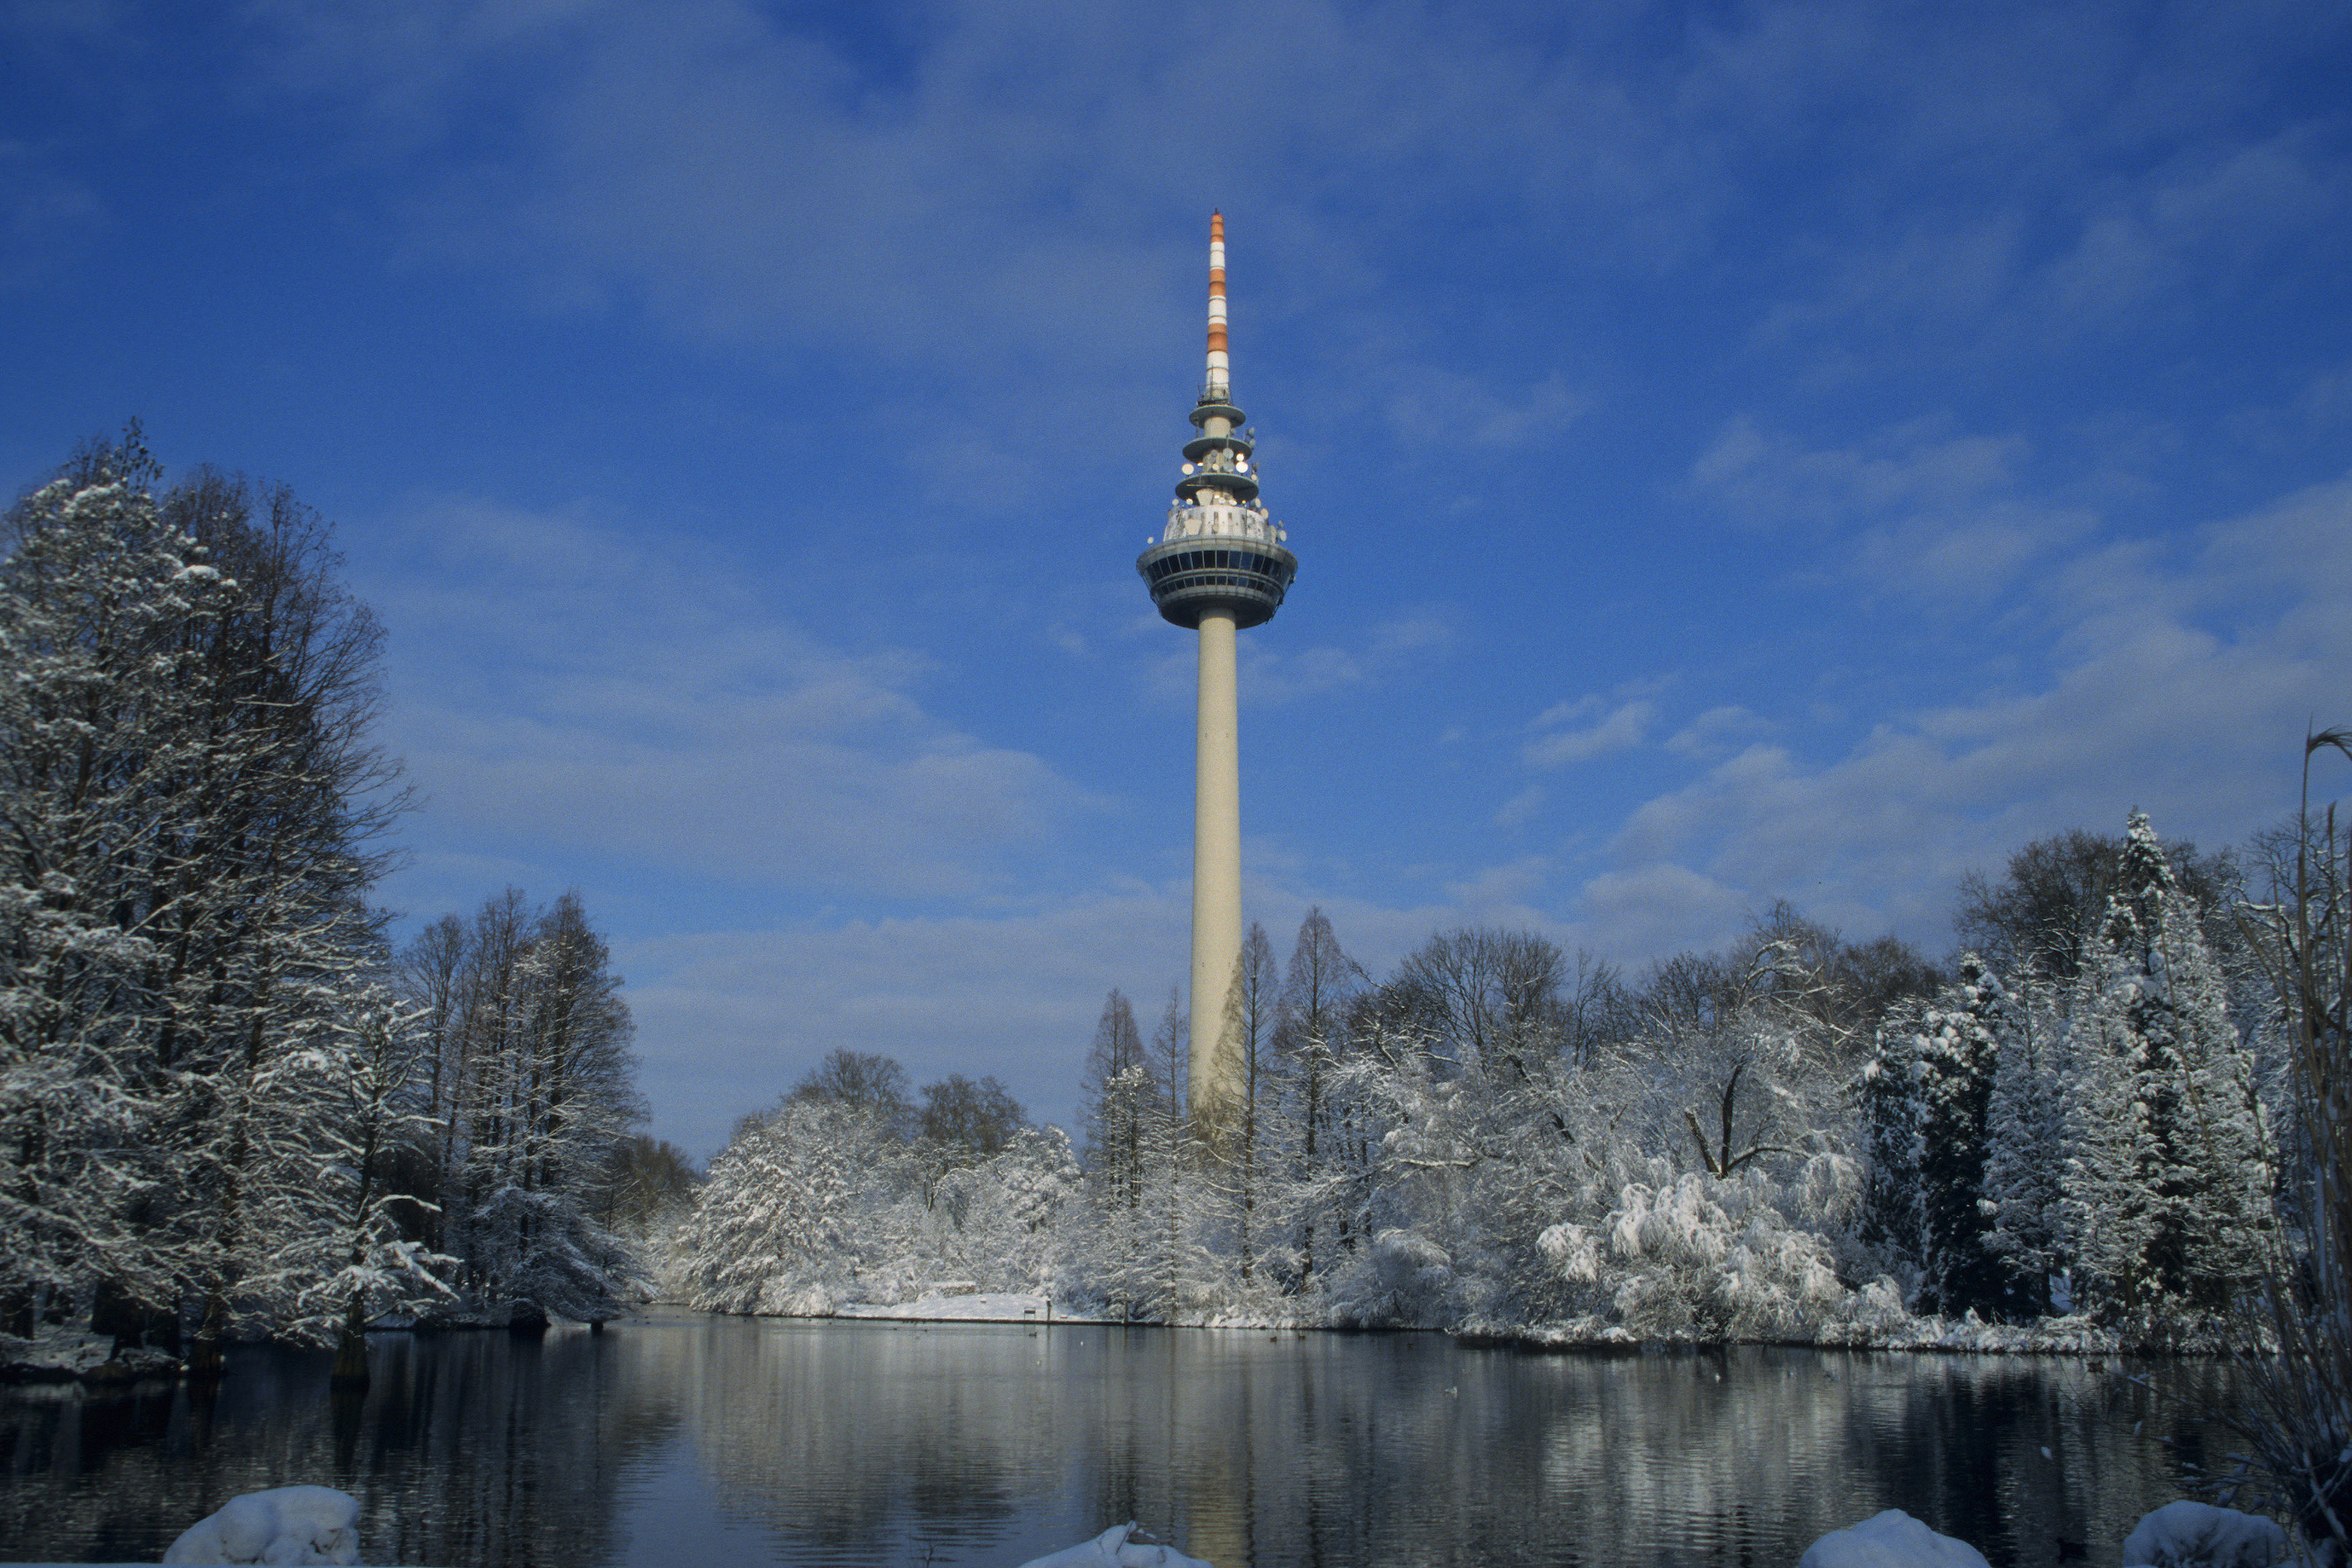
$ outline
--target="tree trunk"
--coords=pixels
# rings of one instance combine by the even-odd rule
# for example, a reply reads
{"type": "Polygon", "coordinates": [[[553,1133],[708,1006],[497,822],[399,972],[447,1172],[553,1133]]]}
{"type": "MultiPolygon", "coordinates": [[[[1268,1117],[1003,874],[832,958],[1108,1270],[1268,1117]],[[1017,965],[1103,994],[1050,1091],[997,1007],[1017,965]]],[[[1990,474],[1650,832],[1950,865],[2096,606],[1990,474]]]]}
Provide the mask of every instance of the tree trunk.
{"type": "Polygon", "coordinates": [[[226,1307],[225,1296],[216,1289],[206,1293],[203,1316],[191,1344],[186,1362],[187,1375],[194,1379],[208,1381],[220,1379],[225,1370],[222,1344],[226,1327],[226,1307]]]}
{"type": "Polygon", "coordinates": [[[364,1329],[364,1320],[358,1296],[354,1294],[340,1333],[336,1355],[331,1376],[331,1388],[338,1390],[364,1390],[371,1383],[364,1329]]]}

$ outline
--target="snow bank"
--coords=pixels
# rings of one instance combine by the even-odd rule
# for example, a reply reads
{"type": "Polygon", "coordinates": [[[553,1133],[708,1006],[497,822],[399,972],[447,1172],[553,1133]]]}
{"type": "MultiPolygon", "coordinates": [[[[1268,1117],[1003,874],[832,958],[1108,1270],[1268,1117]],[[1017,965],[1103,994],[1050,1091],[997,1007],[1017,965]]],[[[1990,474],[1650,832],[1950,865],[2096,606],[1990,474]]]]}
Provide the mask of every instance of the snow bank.
{"type": "Polygon", "coordinates": [[[0,1370],[11,1380],[65,1380],[83,1376],[107,1361],[112,1353],[112,1336],[84,1333],[53,1333],[28,1340],[0,1334],[0,1370]]]}
{"type": "Polygon", "coordinates": [[[1045,1296],[1029,1293],[959,1291],[951,1293],[928,1293],[911,1301],[897,1303],[847,1302],[835,1308],[832,1316],[908,1321],[971,1322],[1030,1323],[1090,1322],[1087,1315],[1055,1305],[1045,1296]]]}
{"type": "Polygon", "coordinates": [[[1184,1555],[1170,1546],[1132,1542],[1129,1538],[1139,1526],[1131,1521],[1113,1528],[1090,1542],[1034,1560],[1022,1568],[1213,1568],[1207,1562],[1184,1555]]]}
{"type": "Polygon", "coordinates": [[[318,1486],[293,1486],[241,1495],[184,1531],[165,1552],[162,1560],[165,1564],[352,1564],[359,1562],[356,1537],[357,1500],[347,1492],[318,1486]]]}
{"type": "Polygon", "coordinates": [[[2285,1531],[2273,1520],[2192,1500],[2178,1500],[2147,1514],[2125,1541],[2122,1560],[2126,1568],[2267,1568],[2289,1556],[2285,1531]]]}
{"type": "Polygon", "coordinates": [[[1990,1568],[1985,1558],[1969,1543],[1937,1533],[1903,1511],[1890,1509],[1847,1529],[1827,1533],[1811,1545],[1801,1558],[1798,1568],[1990,1568]]]}

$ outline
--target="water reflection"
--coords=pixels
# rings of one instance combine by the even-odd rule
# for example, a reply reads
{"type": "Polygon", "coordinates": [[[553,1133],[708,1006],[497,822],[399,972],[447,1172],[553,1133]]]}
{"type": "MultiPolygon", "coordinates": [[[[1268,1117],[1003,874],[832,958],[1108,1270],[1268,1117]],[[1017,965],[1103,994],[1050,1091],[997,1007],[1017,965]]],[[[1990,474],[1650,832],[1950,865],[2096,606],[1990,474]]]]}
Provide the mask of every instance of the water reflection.
{"type": "MultiPolygon", "coordinates": [[[[1976,1543],[1999,1568],[2055,1568],[2063,1540],[2109,1563],[2139,1514],[2179,1494],[2173,1437],[2196,1449],[2180,1406],[2116,1371],[2077,1361],[1832,1354],[1749,1347],[1723,1354],[1597,1358],[1465,1348],[1441,1337],[767,1322],[676,1314],[597,1335],[388,1337],[376,1345],[376,1383],[362,1399],[330,1400],[324,1357],[247,1351],[211,1403],[166,1387],[109,1397],[34,1389],[0,1395],[0,1557],[153,1560],[176,1531],[237,1491],[320,1479],[359,1494],[368,1560],[460,1564],[764,1562],[789,1564],[1011,1564],[1132,1516],[1225,1568],[1260,1565],[1702,1563],[1783,1568],[1818,1534],[1894,1505],[1976,1543]]],[[[2155,1368],[2167,1394],[2219,1389],[2226,1368],[2155,1368]]]]}
{"type": "Polygon", "coordinates": [[[633,1383],[630,1359],[608,1339],[579,1333],[533,1342],[490,1334],[376,1337],[373,1385],[363,1397],[328,1394],[331,1355],[256,1347],[231,1351],[228,1374],[215,1390],[150,1384],[119,1396],[62,1388],[10,1389],[0,1402],[0,1557],[64,1561],[154,1561],[182,1529],[240,1492],[302,1481],[337,1486],[361,1498],[362,1549],[369,1561],[452,1563],[601,1563],[623,1559],[611,1493],[618,1478],[668,1438],[678,1422],[673,1394],[633,1383]]]}

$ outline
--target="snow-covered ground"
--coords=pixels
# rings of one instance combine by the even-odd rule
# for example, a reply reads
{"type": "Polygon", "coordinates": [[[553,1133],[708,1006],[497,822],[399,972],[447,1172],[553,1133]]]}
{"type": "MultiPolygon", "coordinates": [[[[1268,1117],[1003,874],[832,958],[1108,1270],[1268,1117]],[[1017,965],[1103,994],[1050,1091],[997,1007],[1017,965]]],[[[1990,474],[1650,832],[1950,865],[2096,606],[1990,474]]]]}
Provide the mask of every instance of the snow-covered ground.
{"type": "Polygon", "coordinates": [[[116,1354],[111,1335],[70,1332],[50,1332],[30,1340],[0,1334],[0,1380],[15,1382],[111,1381],[177,1375],[181,1363],[163,1352],[135,1347],[116,1354]]]}
{"type": "Polygon", "coordinates": [[[835,1317],[929,1322],[967,1322],[1022,1323],[1096,1322],[1108,1320],[1063,1308],[1043,1295],[1017,1293],[954,1292],[927,1293],[912,1301],[893,1304],[851,1302],[837,1308],[835,1317]]]}

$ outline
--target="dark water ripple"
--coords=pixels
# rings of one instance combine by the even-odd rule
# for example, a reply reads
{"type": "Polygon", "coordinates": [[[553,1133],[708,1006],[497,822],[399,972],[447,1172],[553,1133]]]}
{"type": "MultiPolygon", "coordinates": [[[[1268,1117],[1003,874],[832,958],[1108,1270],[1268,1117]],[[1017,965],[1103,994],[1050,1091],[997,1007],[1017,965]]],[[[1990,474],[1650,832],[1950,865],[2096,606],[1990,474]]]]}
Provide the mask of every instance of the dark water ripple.
{"type": "Polygon", "coordinates": [[[154,1562],[178,1531],[238,1492],[308,1480],[359,1495],[367,1561],[473,1565],[1014,1564],[1133,1516],[1223,1568],[1663,1564],[1786,1568],[1818,1534],[1895,1506],[1975,1543],[1997,1568],[2056,1568],[2060,1540],[2086,1543],[2090,1568],[2110,1568],[2139,1514],[2179,1495],[2179,1461],[2201,1458],[2195,1408],[2227,1392],[2227,1369],[2203,1364],[2104,1368],[2077,1360],[1769,1350],[1606,1358],[1466,1348],[1439,1335],[1269,1335],[1264,1332],[756,1321],[678,1314],[532,1341],[492,1333],[377,1337],[374,1385],[363,1398],[330,1398],[326,1356],[258,1347],[239,1352],[215,1398],[163,1385],[112,1396],[47,1387],[0,1391],[0,1559],[154,1562]]]}

